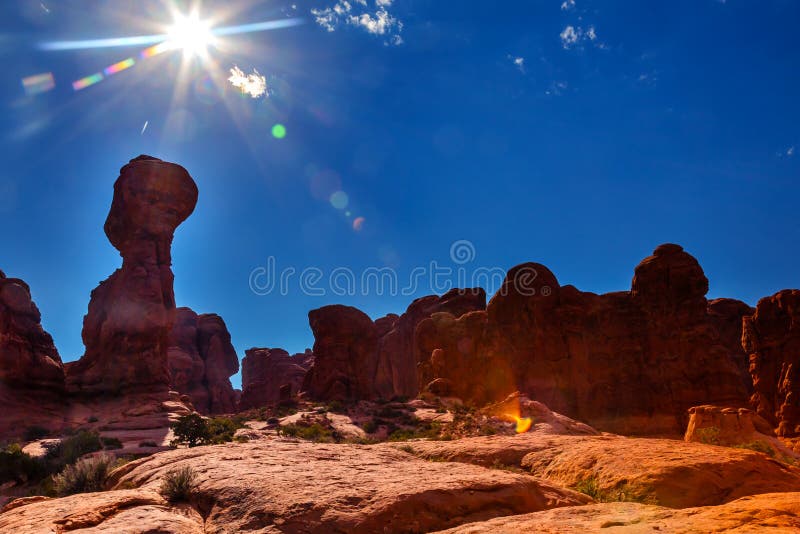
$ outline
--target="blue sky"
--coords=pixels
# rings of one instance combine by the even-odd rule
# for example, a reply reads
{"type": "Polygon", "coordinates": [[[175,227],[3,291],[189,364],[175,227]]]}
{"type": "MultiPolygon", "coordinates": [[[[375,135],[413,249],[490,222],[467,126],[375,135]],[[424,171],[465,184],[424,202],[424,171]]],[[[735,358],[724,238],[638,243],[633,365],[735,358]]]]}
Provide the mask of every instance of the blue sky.
{"type": "Polygon", "coordinates": [[[314,343],[307,322],[308,309],[339,302],[359,307],[374,317],[403,311],[412,298],[432,292],[423,283],[410,295],[363,291],[337,296],[326,281],[335,268],[348,268],[358,277],[369,267],[393,267],[401,286],[420,267],[507,268],[527,260],[546,264],[562,283],[597,292],[628,289],[634,266],[662,242],[678,242],[699,259],[710,280],[710,297],[731,296],[753,304],[761,297],[798,284],[800,122],[797,26],[800,4],[791,0],[575,1],[448,2],[432,0],[281,2],[203,2],[198,13],[217,27],[301,17],[304,25],[220,38],[205,60],[173,51],[139,60],[141,46],[52,51],[40,50],[42,42],[164,33],[176,9],[188,14],[188,2],[23,1],[0,4],[0,60],[5,67],[0,92],[0,190],[0,270],[26,280],[65,361],[82,355],[81,327],[91,290],[121,264],[102,230],[119,167],[142,152],[185,165],[200,187],[197,211],[176,233],[172,255],[177,303],[224,316],[240,356],[251,346],[281,347],[297,352],[314,343]],[[252,292],[250,275],[272,256],[278,269],[320,269],[323,297],[304,294],[295,275],[286,292],[252,292]],[[232,66],[264,75],[269,95],[253,99],[225,81],[232,66]],[[136,65],[75,92],[71,83],[131,56],[136,65]],[[51,72],[54,88],[27,95],[21,79],[51,72]],[[470,261],[460,265],[451,258],[452,243],[467,240],[470,261]],[[283,139],[271,135],[276,123],[287,129],[283,139]]]}

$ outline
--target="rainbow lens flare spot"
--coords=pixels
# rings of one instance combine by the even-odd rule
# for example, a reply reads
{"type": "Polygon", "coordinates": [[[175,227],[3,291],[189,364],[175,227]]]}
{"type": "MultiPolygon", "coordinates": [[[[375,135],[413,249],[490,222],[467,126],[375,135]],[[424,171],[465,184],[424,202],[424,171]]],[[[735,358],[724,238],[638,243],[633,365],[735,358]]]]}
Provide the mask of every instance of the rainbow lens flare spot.
{"type": "Polygon", "coordinates": [[[282,139],[286,137],[287,131],[285,126],[279,123],[273,126],[271,132],[273,136],[277,139],[282,139]]]}
{"type": "Polygon", "coordinates": [[[74,90],[77,91],[85,88],[95,84],[105,79],[102,73],[96,73],[76,81],[72,85],[74,90]]]}
{"type": "Polygon", "coordinates": [[[49,72],[40,74],[29,76],[22,79],[22,84],[26,94],[29,95],[34,95],[49,91],[55,87],[55,82],[52,73],[49,72]]]}
{"type": "Polygon", "coordinates": [[[150,47],[144,50],[140,54],[140,59],[144,59],[152,57],[160,54],[173,48],[172,43],[166,41],[150,47]]]}
{"type": "Polygon", "coordinates": [[[336,191],[331,195],[329,200],[332,206],[337,209],[341,210],[347,207],[349,200],[348,196],[345,192],[341,191],[336,191]]]}
{"type": "Polygon", "coordinates": [[[129,58],[114,64],[104,69],[104,74],[107,76],[118,73],[131,67],[135,64],[135,60],[133,58],[129,58]]]}

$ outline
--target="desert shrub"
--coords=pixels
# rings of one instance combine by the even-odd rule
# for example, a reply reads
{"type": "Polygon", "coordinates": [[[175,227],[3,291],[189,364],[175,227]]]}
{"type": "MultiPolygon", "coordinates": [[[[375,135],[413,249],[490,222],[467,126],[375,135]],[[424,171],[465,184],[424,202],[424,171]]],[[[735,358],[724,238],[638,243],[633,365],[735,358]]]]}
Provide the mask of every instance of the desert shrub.
{"type": "Polygon", "coordinates": [[[46,428],[39,426],[31,426],[27,428],[23,437],[23,440],[27,442],[34,441],[47,437],[49,435],[50,431],[46,428]]]}
{"type": "Polygon", "coordinates": [[[707,428],[702,428],[695,431],[696,436],[701,443],[713,445],[719,445],[720,443],[719,439],[720,429],[716,427],[705,427],[707,428]]]}
{"type": "Polygon", "coordinates": [[[105,450],[114,450],[123,448],[123,444],[118,438],[114,437],[101,437],[101,441],[105,450]]]}
{"type": "Polygon", "coordinates": [[[148,447],[152,448],[157,447],[160,445],[154,441],[148,440],[149,441],[144,441],[139,443],[138,446],[141,447],[148,447]]]}
{"type": "Polygon", "coordinates": [[[384,406],[375,414],[379,417],[392,419],[400,417],[403,415],[403,412],[392,408],[389,406],[384,406]]]}
{"type": "Polygon", "coordinates": [[[103,444],[98,433],[94,431],[79,430],[75,434],[64,439],[58,444],[52,447],[48,452],[46,456],[47,460],[56,465],[54,471],[60,471],[64,466],[75,463],[81,456],[93,452],[99,451],[103,449],[103,444]]]}
{"type": "Polygon", "coordinates": [[[196,488],[196,473],[189,465],[184,467],[176,468],[170,470],[165,474],[160,487],[160,494],[170,502],[189,501],[196,488]]]}
{"type": "Polygon", "coordinates": [[[47,474],[46,465],[40,460],[35,458],[24,452],[19,444],[10,444],[0,450],[0,484],[11,481],[22,483],[39,479],[47,474]]]}
{"type": "Polygon", "coordinates": [[[245,425],[240,421],[233,419],[221,417],[216,417],[207,420],[208,430],[209,434],[208,443],[216,444],[233,441],[234,435],[237,429],[241,428],[245,425]]]}
{"type": "Polygon", "coordinates": [[[374,419],[371,419],[362,424],[362,428],[365,432],[371,434],[377,431],[378,427],[378,426],[374,419]]]}
{"type": "Polygon", "coordinates": [[[207,422],[203,417],[196,413],[192,413],[181,416],[171,427],[175,436],[172,444],[184,444],[189,447],[193,447],[207,443],[211,436],[207,422]]]}
{"type": "Polygon", "coordinates": [[[290,437],[295,437],[306,440],[318,442],[334,442],[333,432],[318,423],[314,423],[308,426],[296,424],[290,424],[279,427],[279,433],[290,437]]]}
{"type": "Polygon", "coordinates": [[[101,491],[103,487],[108,474],[113,467],[115,462],[114,458],[109,455],[103,454],[98,456],[82,459],[71,465],[66,466],[61,472],[53,477],[53,486],[55,491],[59,496],[63,496],[81,493],[101,491]]]}
{"type": "Polygon", "coordinates": [[[93,423],[98,422],[99,418],[93,415],[88,418],[88,423],[93,423]]]}
{"type": "Polygon", "coordinates": [[[751,450],[757,452],[763,453],[771,457],[775,457],[775,450],[766,443],[765,442],[756,440],[751,442],[737,444],[732,447],[737,448],[751,450]]]}
{"type": "Polygon", "coordinates": [[[243,427],[242,421],[223,417],[217,417],[206,419],[196,413],[192,413],[180,417],[172,427],[175,436],[172,445],[184,444],[190,447],[209,444],[218,444],[233,441],[236,430],[243,427]]]}
{"type": "Polygon", "coordinates": [[[411,445],[405,444],[406,445],[401,445],[396,447],[397,449],[410,454],[414,454],[415,450],[411,445]]]}
{"type": "Polygon", "coordinates": [[[583,479],[573,486],[573,489],[579,492],[587,495],[600,503],[604,500],[602,491],[599,482],[595,476],[590,476],[590,477],[583,479]]]}
{"type": "Polygon", "coordinates": [[[328,404],[327,409],[329,412],[336,413],[346,413],[346,408],[341,401],[337,400],[333,400],[328,404]]]}
{"type": "Polygon", "coordinates": [[[240,435],[238,436],[234,436],[233,441],[237,442],[238,443],[246,443],[250,441],[250,438],[247,436],[240,435]]]}

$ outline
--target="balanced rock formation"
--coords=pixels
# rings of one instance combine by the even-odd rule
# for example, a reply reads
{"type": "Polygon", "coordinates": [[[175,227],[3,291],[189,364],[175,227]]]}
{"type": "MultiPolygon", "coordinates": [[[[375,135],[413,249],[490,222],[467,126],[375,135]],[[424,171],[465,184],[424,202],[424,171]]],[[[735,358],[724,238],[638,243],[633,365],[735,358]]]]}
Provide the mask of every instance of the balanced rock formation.
{"type": "Polygon", "coordinates": [[[745,318],[742,341],[744,348],[750,356],[750,372],[752,376],[754,390],[751,401],[757,412],[774,426],[779,436],[792,437],[800,435],[800,290],[784,290],[770,297],[763,298],[758,302],[755,313],[750,317],[745,318]]]}
{"type": "Polygon", "coordinates": [[[229,378],[239,370],[239,361],[235,350],[231,342],[231,337],[222,318],[215,314],[197,314],[189,308],[182,307],[176,310],[175,321],[169,337],[168,361],[171,380],[171,389],[190,396],[195,410],[207,414],[233,413],[236,409],[236,396],[229,378]]]}
{"type": "Polygon", "coordinates": [[[277,348],[252,348],[246,351],[245,357],[242,361],[242,392],[238,409],[243,410],[260,407],[276,403],[283,400],[289,400],[300,391],[306,373],[314,362],[314,356],[311,350],[291,356],[287,351],[277,348]]]}
{"type": "Polygon", "coordinates": [[[122,266],[92,292],[88,313],[85,317],[82,334],[86,352],[80,360],[67,368],[67,386],[70,391],[82,395],[115,394],[122,391],[168,391],[170,381],[167,353],[169,336],[174,320],[175,306],[171,265],[171,247],[174,231],[192,212],[198,199],[198,189],[184,167],[147,156],[139,156],[123,167],[115,184],[113,201],[105,225],[106,236],[123,257],[122,266]]]}
{"type": "Polygon", "coordinates": [[[683,434],[688,407],[705,403],[736,406],[746,405],[747,394],[731,347],[723,342],[709,315],[706,294],[709,284],[698,262],[678,245],[662,245],[636,267],[631,291],[597,295],[559,284],[554,274],[541,264],[530,263],[511,268],[499,292],[490,301],[485,312],[471,312],[458,318],[438,313],[418,325],[415,346],[421,364],[419,368],[421,386],[444,378],[453,388],[451,394],[479,404],[497,401],[518,390],[568,416],[586,422],[599,429],[622,433],[683,434]]]}
{"type": "Polygon", "coordinates": [[[64,386],[64,371],[61,359],[50,335],[42,328],[40,311],[32,300],[29,286],[22,279],[8,278],[0,270],[0,387],[14,389],[36,389],[63,392],[64,386]]]}

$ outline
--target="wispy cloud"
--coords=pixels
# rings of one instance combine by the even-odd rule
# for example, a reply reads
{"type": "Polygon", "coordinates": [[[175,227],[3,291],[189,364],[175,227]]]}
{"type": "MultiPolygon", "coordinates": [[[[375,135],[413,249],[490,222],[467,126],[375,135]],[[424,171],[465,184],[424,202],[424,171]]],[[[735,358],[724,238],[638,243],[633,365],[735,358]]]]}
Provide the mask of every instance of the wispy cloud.
{"type": "Polygon", "coordinates": [[[786,153],[787,157],[793,157],[793,156],[795,152],[795,146],[793,145],[786,150],[786,153]]]}
{"type": "Polygon", "coordinates": [[[566,11],[568,11],[574,9],[576,4],[575,0],[564,0],[561,5],[561,10],[566,11]]]}
{"type": "Polygon", "coordinates": [[[525,73],[525,58],[521,56],[513,56],[509,54],[507,57],[517,68],[520,72],[525,73]]]}
{"type": "Polygon", "coordinates": [[[345,24],[358,27],[373,35],[385,36],[385,44],[399,45],[403,43],[402,33],[403,23],[389,12],[394,0],[351,0],[338,0],[333,6],[322,9],[312,9],[311,12],[317,23],[329,32],[335,31],[340,25],[345,24]]]}
{"type": "Polygon", "coordinates": [[[592,24],[585,29],[580,26],[567,25],[559,35],[564,49],[568,49],[580,46],[583,42],[590,42],[601,48],[605,46],[597,40],[598,38],[595,28],[592,24]]]}
{"type": "Polygon", "coordinates": [[[267,88],[266,78],[262,75],[254,68],[252,73],[246,75],[237,65],[230,69],[231,76],[227,79],[233,86],[239,88],[244,93],[249,95],[253,98],[257,98],[266,94],[267,88]]]}

